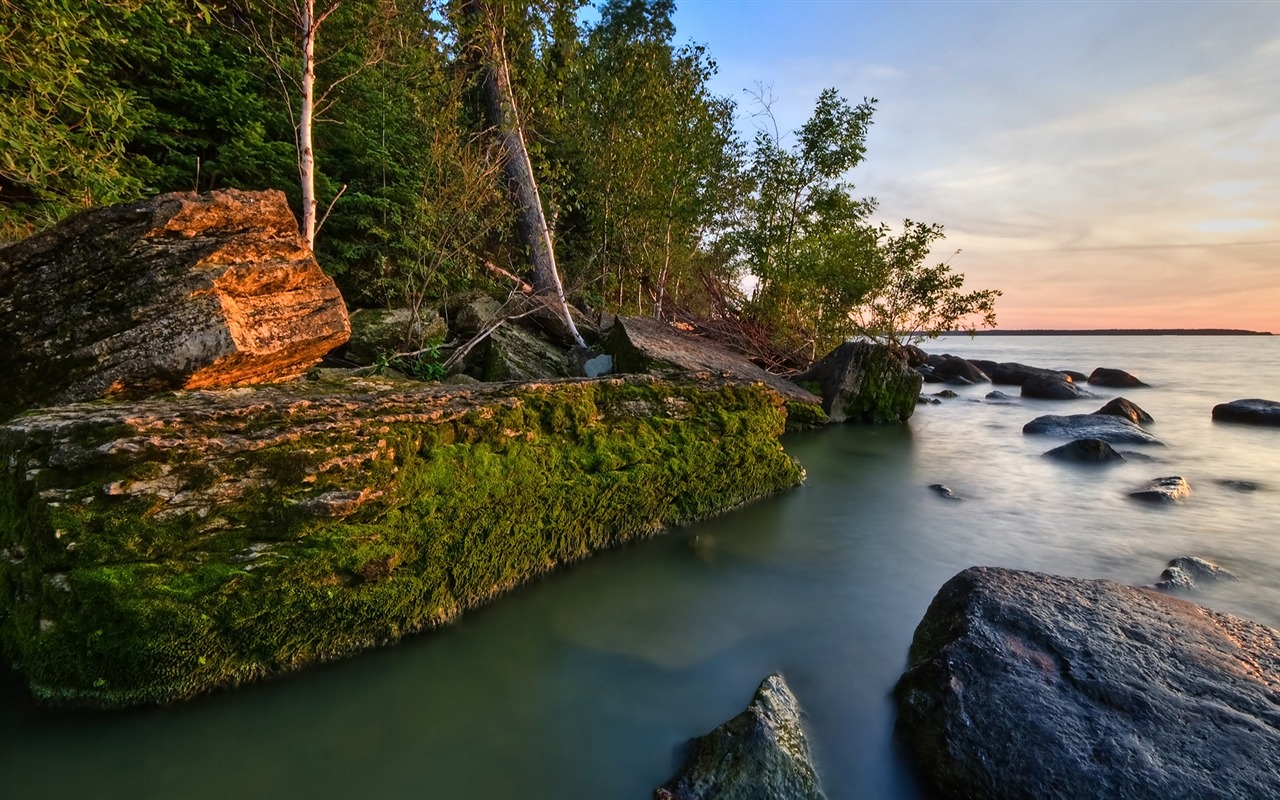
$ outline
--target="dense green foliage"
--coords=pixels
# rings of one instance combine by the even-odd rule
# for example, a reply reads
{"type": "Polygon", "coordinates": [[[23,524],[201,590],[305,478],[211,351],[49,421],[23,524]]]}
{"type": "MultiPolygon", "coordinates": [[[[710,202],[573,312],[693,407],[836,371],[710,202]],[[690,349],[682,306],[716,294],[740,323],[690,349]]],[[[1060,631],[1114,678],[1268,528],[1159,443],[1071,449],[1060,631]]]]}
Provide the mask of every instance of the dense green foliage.
{"type": "Polygon", "coordinates": [[[489,397],[458,413],[414,415],[432,402],[428,387],[389,413],[387,404],[338,404],[342,412],[306,410],[320,393],[368,397],[369,384],[291,388],[265,390],[249,422],[267,432],[291,431],[211,459],[204,451],[211,440],[222,453],[247,420],[161,406],[168,424],[139,411],[124,419],[107,417],[23,433],[0,429],[0,458],[45,467],[32,473],[11,469],[0,473],[0,644],[28,678],[35,694],[48,701],[110,706],[169,701],[374,646],[444,622],[558,565],[794,485],[803,471],[776,443],[785,417],[776,397],[762,387],[641,381],[545,384],[489,397]],[[345,517],[310,513],[305,500],[343,489],[370,499],[345,517]],[[141,430],[167,446],[111,447],[141,430]],[[53,451],[98,453],[95,458],[55,459],[53,451]],[[187,500],[167,503],[166,486],[187,500]]]}
{"type": "MultiPolygon", "coordinates": [[[[899,234],[872,223],[875,201],[856,197],[848,175],[863,159],[875,100],[852,104],[833,88],[820,93],[810,120],[790,134],[771,125],[746,144],[735,130],[736,103],[709,90],[716,63],[701,45],[676,42],[673,0],[602,0],[595,22],[582,24],[584,0],[431,0],[342,0],[325,20],[317,39],[316,192],[320,215],[332,209],[317,238],[317,254],[352,304],[427,307],[464,288],[504,289],[528,268],[494,138],[487,129],[479,88],[484,61],[467,44],[477,7],[504,31],[503,45],[566,290],[579,306],[672,318],[733,320],[763,330],[779,350],[811,357],[854,334],[899,342],[977,318],[991,325],[993,292],[966,293],[950,269],[921,267],[942,228],[909,222],[899,234]]],[[[282,188],[300,208],[296,76],[301,58],[287,3],[194,0],[0,0],[0,240],[20,238],[80,208],[175,190],[282,188]]]]}

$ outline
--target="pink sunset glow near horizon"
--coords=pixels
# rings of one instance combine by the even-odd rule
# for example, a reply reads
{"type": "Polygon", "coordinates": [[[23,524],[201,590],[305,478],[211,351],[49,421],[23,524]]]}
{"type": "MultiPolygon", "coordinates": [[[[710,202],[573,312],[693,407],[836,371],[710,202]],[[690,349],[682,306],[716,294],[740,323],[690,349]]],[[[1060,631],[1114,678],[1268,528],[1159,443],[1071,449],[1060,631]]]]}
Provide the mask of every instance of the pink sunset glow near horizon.
{"type": "Polygon", "coordinates": [[[838,0],[682,0],[676,14],[677,40],[705,43],[720,67],[713,90],[738,100],[743,134],[752,134],[748,93],[762,83],[770,88],[781,129],[802,125],[821,89],[833,85],[849,100],[879,99],[865,162],[850,175],[860,194],[878,199],[878,219],[892,223],[906,218],[942,223],[949,234],[933,255],[966,275],[968,288],[1000,288],[999,327],[1008,329],[1231,328],[1280,332],[1280,2],[842,2],[838,0]]]}

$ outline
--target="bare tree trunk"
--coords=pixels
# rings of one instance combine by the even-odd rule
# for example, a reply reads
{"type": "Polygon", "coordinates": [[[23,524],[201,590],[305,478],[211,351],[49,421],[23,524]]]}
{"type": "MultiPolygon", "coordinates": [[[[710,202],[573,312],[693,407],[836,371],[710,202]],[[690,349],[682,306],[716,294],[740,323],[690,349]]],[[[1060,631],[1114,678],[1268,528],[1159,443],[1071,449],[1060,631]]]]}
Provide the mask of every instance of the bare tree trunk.
{"type": "Polygon", "coordinates": [[[504,49],[504,30],[485,0],[466,0],[464,11],[472,22],[481,26],[478,37],[483,48],[482,58],[485,69],[483,85],[489,123],[497,130],[504,157],[506,175],[514,193],[517,206],[519,232],[528,250],[533,270],[533,285],[536,293],[545,297],[563,318],[571,335],[580,347],[586,346],[570,314],[555,260],[554,248],[525,140],[523,127],[512,87],[509,66],[504,49]]]}
{"type": "Polygon", "coordinates": [[[314,110],[315,54],[315,37],[319,22],[314,19],[314,0],[302,0],[301,6],[302,62],[301,91],[301,106],[299,118],[298,137],[299,171],[302,200],[302,234],[309,247],[314,247],[316,228],[316,207],[312,126],[314,110]]]}

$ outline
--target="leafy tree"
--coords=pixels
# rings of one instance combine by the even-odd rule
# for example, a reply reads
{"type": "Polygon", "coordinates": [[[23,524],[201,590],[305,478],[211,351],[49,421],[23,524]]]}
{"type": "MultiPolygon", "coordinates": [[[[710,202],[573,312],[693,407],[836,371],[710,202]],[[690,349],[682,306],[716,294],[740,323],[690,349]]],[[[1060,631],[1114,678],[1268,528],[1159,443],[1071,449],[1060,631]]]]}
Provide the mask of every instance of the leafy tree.
{"type": "Polygon", "coordinates": [[[929,266],[925,262],[934,243],[944,238],[943,226],[904,220],[902,232],[892,235],[887,226],[877,227],[875,246],[872,251],[874,275],[873,288],[852,313],[858,332],[881,343],[897,346],[913,344],[949,331],[964,330],[972,335],[978,327],[995,327],[995,301],[1002,293],[997,290],[976,290],[963,293],[964,275],[952,272],[947,262],[929,266]]]}

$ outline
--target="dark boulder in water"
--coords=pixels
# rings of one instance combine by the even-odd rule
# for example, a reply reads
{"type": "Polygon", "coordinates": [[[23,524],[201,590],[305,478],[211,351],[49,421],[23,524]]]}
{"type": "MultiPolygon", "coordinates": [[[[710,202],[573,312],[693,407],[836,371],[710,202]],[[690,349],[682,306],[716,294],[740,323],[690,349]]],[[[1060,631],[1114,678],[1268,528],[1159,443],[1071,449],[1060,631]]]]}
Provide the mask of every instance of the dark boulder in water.
{"type": "Polygon", "coordinates": [[[1148,424],[1154,422],[1152,416],[1135,404],[1122,397],[1117,397],[1093,413],[1099,415],[1109,415],[1124,418],[1136,424],[1148,424]]]}
{"type": "Polygon", "coordinates": [[[989,401],[1009,403],[1017,399],[999,390],[995,390],[988,393],[984,398],[989,401]]]}
{"type": "Polygon", "coordinates": [[[1111,800],[1166,800],[1170,798],[1274,798],[1280,785],[1280,717],[1276,699],[1280,678],[1280,632],[1155,591],[1115,583],[976,566],[962,572],[941,588],[916,630],[906,672],[896,686],[897,731],[931,789],[942,797],[1005,800],[1032,798],[1107,798],[1111,800]]]}
{"type": "Polygon", "coordinates": [[[1275,426],[1280,426],[1280,402],[1261,399],[1243,399],[1217,405],[1212,409],[1212,417],[1214,421],[1236,422],[1256,425],[1275,426]]]}
{"type": "Polygon", "coordinates": [[[959,397],[958,393],[949,389],[945,389],[935,393],[933,396],[940,398],[955,398],[959,397]]]}
{"type": "Polygon", "coordinates": [[[823,800],[825,796],[821,789],[801,723],[799,704],[780,674],[773,674],[761,683],[751,704],[744,711],[707,734],[694,740],[687,762],[679,775],[654,792],[655,800],[752,800],[757,797],[772,800],[823,800]]]}
{"type": "Polygon", "coordinates": [[[1164,590],[1178,589],[1187,590],[1195,588],[1197,584],[1226,580],[1238,580],[1235,574],[1218,565],[1198,557],[1182,556],[1169,561],[1165,570],[1161,573],[1159,581],[1155,584],[1156,588],[1164,590]]]}
{"type": "Polygon", "coordinates": [[[1049,369],[1030,366],[1015,362],[1005,362],[999,363],[983,361],[975,361],[973,362],[985,371],[990,377],[993,383],[1001,385],[1016,385],[1020,386],[1033,377],[1060,377],[1062,373],[1049,369]]]}
{"type": "Polygon", "coordinates": [[[1162,503],[1181,501],[1190,495],[1191,491],[1189,483],[1182,476],[1169,476],[1152,479],[1145,488],[1129,493],[1129,497],[1142,501],[1162,503]]]}
{"type": "Polygon", "coordinates": [[[899,349],[865,341],[848,341],[838,346],[808,370],[792,379],[796,382],[817,382],[821,388],[822,406],[832,422],[844,421],[874,423],[906,422],[913,413],[922,384],[921,374],[907,366],[906,358],[899,349]]]}
{"type": "Polygon", "coordinates": [[[1057,370],[1063,375],[1069,378],[1074,382],[1080,384],[1086,383],[1088,379],[1085,374],[1077,371],[1069,370],[1057,370]]]}
{"type": "Polygon", "coordinates": [[[950,500],[962,500],[963,498],[958,495],[948,486],[944,484],[939,483],[937,484],[933,484],[928,487],[941,497],[950,500]]]}
{"type": "Polygon", "coordinates": [[[1031,376],[1021,384],[1021,396],[1027,398],[1055,400],[1067,400],[1093,397],[1092,394],[1076,385],[1072,381],[1059,373],[1031,376]]]}
{"type": "Polygon", "coordinates": [[[1094,385],[1110,388],[1128,388],[1145,387],[1149,385],[1132,375],[1122,370],[1101,367],[1094,370],[1088,377],[1088,383],[1094,385]]]}
{"type": "Polygon", "coordinates": [[[929,361],[933,374],[949,382],[961,378],[967,381],[966,385],[980,383],[990,383],[990,378],[986,373],[970,361],[953,355],[946,354],[936,357],[931,357],[929,361]]]}
{"type": "Polygon", "coordinates": [[[1092,438],[1076,439],[1066,444],[1045,452],[1044,456],[1058,460],[1089,463],[1124,461],[1124,456],[1112,448],[1110,444],[1103,440],[1092,438]]]}
{"type": "Polygon", "coordinates": [[[1137,425],[1124,418],[1107,415],[1079,414],[1067,416],[1047,415],[1039,417],[1024,425],[1023,430],[1024,434],[1040,434],[1072,439],[1089,438],[1101,439],[1113,444],[1121,443],[1136,444],[1163,444],[1161,441],[1137,425]]]}

